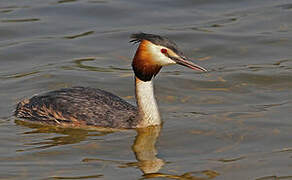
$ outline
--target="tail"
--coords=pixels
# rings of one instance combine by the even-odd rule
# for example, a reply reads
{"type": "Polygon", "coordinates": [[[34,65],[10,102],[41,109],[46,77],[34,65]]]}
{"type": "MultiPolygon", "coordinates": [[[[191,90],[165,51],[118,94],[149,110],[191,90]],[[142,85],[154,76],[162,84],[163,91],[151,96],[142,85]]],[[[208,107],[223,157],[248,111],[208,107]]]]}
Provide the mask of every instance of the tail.
{"type": "Polygon", "coordinates": [[[19,118],[27,118],[31,111],[30,110],[28,107],[29,101],[29,99],[24,99],[24,100],[18,103],[16,109],[14,113],[15,116],[19,118]]]}

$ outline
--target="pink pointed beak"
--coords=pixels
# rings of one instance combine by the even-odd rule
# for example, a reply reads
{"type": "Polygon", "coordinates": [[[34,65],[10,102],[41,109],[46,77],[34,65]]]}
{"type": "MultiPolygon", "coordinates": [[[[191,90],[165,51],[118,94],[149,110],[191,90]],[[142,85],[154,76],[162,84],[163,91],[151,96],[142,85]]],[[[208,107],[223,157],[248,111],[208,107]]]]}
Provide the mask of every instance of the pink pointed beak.
{"type": "Polygon", "coordinates": [[[204,68],[196,64],[195,64],[188,59],[188,58],[184,56],[179,56],[181,57],[169,57],[173,60],[178,64],[183,65],[181,66],[185,66],[191,69],[202,72],[206,72],[208,71],[204,68]]]}

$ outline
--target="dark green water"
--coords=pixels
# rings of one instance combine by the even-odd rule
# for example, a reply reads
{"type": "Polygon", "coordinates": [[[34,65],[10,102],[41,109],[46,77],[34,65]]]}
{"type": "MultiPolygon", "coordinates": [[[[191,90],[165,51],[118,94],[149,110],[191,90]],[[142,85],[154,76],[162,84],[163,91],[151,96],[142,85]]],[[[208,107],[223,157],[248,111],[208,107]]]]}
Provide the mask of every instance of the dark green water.
{"type": "Polygon", "coordinates": [[[261,180],[292,179],[292,115],[292,2],[285,0],[224,0],[138,1],[126,0],[122,1],[94,0],[53,0],[49,1],[37,0],[1,0],[0,7],[0,179],[50,179],[184,179],[261,180]],[[26,97],[65,87],[78,86],[96,87],[110,91],[134,103],[133,76],[130,63],[137,46],[128,43],[130,34],[140,31],[168,36],[177,43],[186,55],[194,59],[196,63],[208,69],[208,73],[197,73],[183,67],[173,66],[164,68],[155,81],[156,95],[164,122],[162,129],[148,129],[139,131],[105,132],[65,129],[56,129],[28,125],[16,122],[13,113],[16,103],[26,97]]]}

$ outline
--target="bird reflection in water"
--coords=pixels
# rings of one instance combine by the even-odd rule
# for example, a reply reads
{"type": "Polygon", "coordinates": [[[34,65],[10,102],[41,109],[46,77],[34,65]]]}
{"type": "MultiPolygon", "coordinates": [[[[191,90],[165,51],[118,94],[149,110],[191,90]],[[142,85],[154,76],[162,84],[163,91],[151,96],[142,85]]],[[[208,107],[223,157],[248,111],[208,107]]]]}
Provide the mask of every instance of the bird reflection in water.
{"type": "Polygon", "coordinates": [[[95,158],[90,158],[83,159],[83,162],[91,163],[108,162],[118,164],[120,168],[138,167],[143,173],[144,175],[158,172],[165,163],[164,160],[157,158],[157,150],[155,146],[157,140],[159,136],[161,128],[160,124],[159,126],[151,126],[144,128],[139,128],[135,129],[137,133],[134,142],[132,146],[132,149],[135,155],[137,162],[130,162],[120,161],[110,160],[106,160],[95,158]]]}
{"type": "MultiPolygon", "coordinates": [[[[133,144],[132,149],[137,161],[135,162],[130,162],[118,160],[108,160],[96,158],[85,158],[81,161],[84,163],[96,164],[95,163],[102,164],[106,163],[115,164],[122,168],[139,168],[143,174],[143,177],[139,179],[161,178],[172,179],[180,179],[203,180],[212,179],[219,175],[216,171],[208,170],[199,171],[193,172],[188,172],[181,174],[175,175],[177,174],[160,173],[159,170],[166,164],[164,160],[157,157],[158,152],[156,148],[156,143],[161,131],[161,126],[151,126],[144,128],[139,128],[135,129],[137,133],[133,144]]],[[[23,133],[25,134],[46,133],[50,133],[65,134],[65,136],[54,137],[48,140],[47,138],[44,142],[31,143],[26,145],[38,146],[33,148],[21,150],[18,151],[29,151],[37,149],[46,149],[48,148],[62,145],[75,144],[79,143],[87,139],[88,136],[103,136],[110,133],[115,133],[112,131],[105,131],[104,129],[101,131],[95,131],[94,130],[95,134],[90,134],[91,131],[80,129],[74,129],[58,128],[47,126],[38,125],[21,121],[14,121],[19,125],[25,126],[34,129],[31,131],[23,133]]],[[[63,178],[58,176],[57,178],[63,178]]]]}
{"type": "Polygon", "coordinates": [[[141,171],[145,174],[153,173],[158,172],[160,168],[164,165],[164,161],[161,159],[157,158],[157,151],[155,146],[157,139],[159,136],[161,128],[161,126],[150,126],[152,127],[144,128],[140,128],[135,131],[137,131],[137,135],[133,144],[132,149],[135,154],[136,158],[138,162],[137,164],[141,171]]]}

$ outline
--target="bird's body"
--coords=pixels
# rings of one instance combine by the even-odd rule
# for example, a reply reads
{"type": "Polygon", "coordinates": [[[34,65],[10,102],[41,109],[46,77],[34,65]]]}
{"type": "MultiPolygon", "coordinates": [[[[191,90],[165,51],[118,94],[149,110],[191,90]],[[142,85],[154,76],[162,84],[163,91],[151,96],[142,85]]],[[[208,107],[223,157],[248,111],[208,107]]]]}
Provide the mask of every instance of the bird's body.
{"type": "Polygon", "coordinates": [[[128,128],[137,126],[137,121],[134,120],[137,115],[137,108],[112,93],[98,89],[86,87],[74,87],[72,88],[67,88],[54,91],[43,94],[44,95],[35,96],[28,100],[20,102],[18,105],[16,113],[18,117],[24,118],[29,120],[52,125],[60,125],[71,124],[77,127],[86,126],[111,127],[112,128],[128,128]]]}
{"type": "Polygon", "coordinates": [[[34,122],[53,125],[76,127],[88,126],[112,128],[138,128],[161,124],[160,116],[153,91],[153,85],[152,81],[154,76],[158,73],[162,66],[173,64],[180,64],[199,71],[206,71],[205,69],[188,61],[177,48],[175,44],[166,38],[160,36],[149,34],[139,33],[132,36],[134,42],[141,42],[133,60],[132,66],[135,73],[135,84],[137,107],[130,104],[116,95],[103,90],[86,87],[76,87],[57,90],[40,95],[24,100],[18,104],[15,113],[16,117],[34,122]]]}

